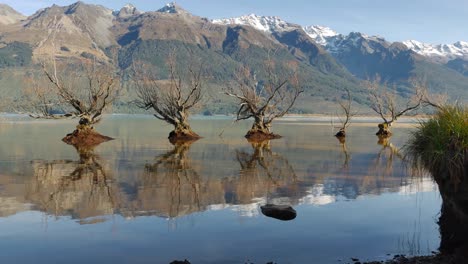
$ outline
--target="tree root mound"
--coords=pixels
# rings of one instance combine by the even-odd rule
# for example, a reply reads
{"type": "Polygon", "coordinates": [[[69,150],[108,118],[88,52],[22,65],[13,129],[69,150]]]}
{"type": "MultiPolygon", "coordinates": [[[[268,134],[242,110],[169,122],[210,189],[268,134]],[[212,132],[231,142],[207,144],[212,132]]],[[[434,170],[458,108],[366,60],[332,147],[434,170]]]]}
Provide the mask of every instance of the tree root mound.
{"type": "Polygon", "coordinates": [[[390,131],[386,130],[379,130],[376,134],[377,136],[382,137],[391,137],[392,133],[390,131]]]}
{"type": "Polygon", "coordinates": [[[179,131],[171,131],[168,137],[169,141],[173,144],[180,143],[188,142],[192,142],[202,138],[202,137],[192,131],[185,132],[179,131]]]}
{"type": "Polygon", "coordinates": [[[106,136],[100,134],[92,129],[76,129],[71,133],[66,135],[62,140],[64,142],[71,145],[83,147],[90,147],[95,146],[108,141],[113,140],[113,138],[106,136]]]}
{"type": "Polygon", "coordinates": [[[340,138],[338,139],[342,138],[345,138],[346,136],[346,132],[343,130],[338,131],[335,135],[335,137],[340,138]]]}
{"type": "Polygon", "coordinates": [[[266,140],[282,138],[282,136],[277,134],[264,132],[262,131],[255,131],[251,130],[244,136],[250,141],[262,141],[266,140]]]}
{"type": "Polygon", "coordinates": [[[378,125],[379,130],[378,131],[376,134],[377,136],[382,137],[390,137],[392,134],[389,128],[389,125],[385,123],[383,123],[378,125]]]}

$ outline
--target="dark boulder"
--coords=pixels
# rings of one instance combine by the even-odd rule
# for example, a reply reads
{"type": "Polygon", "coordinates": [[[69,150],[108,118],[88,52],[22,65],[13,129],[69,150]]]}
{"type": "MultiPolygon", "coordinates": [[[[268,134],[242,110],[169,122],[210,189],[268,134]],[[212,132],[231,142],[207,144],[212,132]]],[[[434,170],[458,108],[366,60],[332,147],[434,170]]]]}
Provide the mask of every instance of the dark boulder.
{"type": "Polygon", "coordinates": [[[283,221],[287,221],[295,219],[297,215],[296,211],[290,206],[286,205],[282,205],[266,204],[267,205],[261,206],[261,211],[265,216],[275,218],[283,221]]]}
{"type": "Polygon", "coordinates": [[[176,260],[172,261],[170,264],[192,264],[187,260],[185,259],[184,261],[176,260]]]}

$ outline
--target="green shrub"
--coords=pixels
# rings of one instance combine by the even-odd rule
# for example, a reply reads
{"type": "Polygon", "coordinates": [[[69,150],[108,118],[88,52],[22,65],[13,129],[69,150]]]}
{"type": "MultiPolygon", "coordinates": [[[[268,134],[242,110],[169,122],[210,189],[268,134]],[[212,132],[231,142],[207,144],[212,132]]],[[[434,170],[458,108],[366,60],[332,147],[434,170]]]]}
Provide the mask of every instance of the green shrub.
{"type": "Polygon", "coordinates": [[[468,158],[467,154],[468,144],[468,108],[465,106],[446,106],[439,110],[437,114],[426,122],[422,123],[420,128],[413,133],[406,147],[407,154],[414,164],[427,170],[432,173],[436,180],[448,180],[455,185],[459,183],[467,172],[468,158]],[[436,177],[442,177],[445,179],[439,179],[436,177]]]}

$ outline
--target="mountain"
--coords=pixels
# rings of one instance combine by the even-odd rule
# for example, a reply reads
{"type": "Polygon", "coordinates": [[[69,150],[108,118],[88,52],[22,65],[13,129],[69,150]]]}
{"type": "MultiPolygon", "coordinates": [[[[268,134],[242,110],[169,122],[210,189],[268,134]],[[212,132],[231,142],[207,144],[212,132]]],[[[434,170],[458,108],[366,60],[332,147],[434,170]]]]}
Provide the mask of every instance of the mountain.
{"type": "MultiPolygon", "coordinates": [[[[413,41],[409,42],[390,42],[379,36],[371,36],[358,32],[352,32],[347,35],[340,34],[327,27],[321,26],[307,26],[303,27],[284,21],[277,17],[252,15],[226,19],[213,20],[213,23],[248,25],[273,36],[282,35],[286,32],[299,31],[305,32],[309,38],[329,54],[333,56],[336,62],[356,77],[360,79],[370,79],[378,75],[386,82],[393,85],[403,94],[408,94],[411,81],[415,78],[426,80],[432,91],[452,93],[456,97],[466,97],[467,84],[466,71],[460,64],[466,65],[464,59],[468,51],[466,42],[458,42],[452,45],[436,45],[432,46],[413,41]],[[462,59],[459,61],[447,62],[454,58],[462,59]],[[431,47],[438,52],[429,52],[431,47]]],[[[291,47],[291,43],[281,42],[291,47]]],[[[296,36],[296,41],[302,37],[296,36]]]]}
{"type": "Polygon", "coordinates": [[[334,37],[338,36],[342,37],[343,36],[339,34],[331,29],[327,27],[321,26],[315,25],[317,26],[307,26],[303,28],[306,33],[317,43],[323,46],[326,46],[328,42],[332,42],[334,38],[334,37]]]}
{"type": "Polygon", "coordinates": [[[434,59],[435,61],[446,62],[449,60],[458,58],[467,59],[468,61],[468,42],[460,41],[453,44],[437,44],[439,45],[428,44],[413,40],[403,42],[408,48],[423,56],[434,59]]]}
{"type": "MultiPolygon", "coordinates": [[[[220,92],[233,80],[236,69],[243,64],[247,64],[261,75],[265,73],[265,61],[272,58],[280,65],[296,62],[306,91],[293,110],[294,112],[334,111],[335,105],[328,102],[341,94],[344,85],[357,93],[356,100],[362,105],[365,101],[365,93],[357,80],[325,50],[317,44],[297,25],[285,25],[284,30],[269,34],[248,25],[223,25],[192,14],[176,4],[171,3],[156,11],[141,12],[131,5],[127,5],[118,10],[111,10],[102,6],[77,2],[68,6],[53,6],[39,10],[33,15],[6,28],[0,28],[1,41],[4,46],[0,46],[0,84],[11,92],[4,94],[14,94],[11,90],[18,91],[18,76],[5,73],[13,67],[33,67],[37,63],[54,55],[59,59],[95,58],[103,62],[115,61],[123,74],[127,75],[131,73],[131,65],[136,61],[145,61],[155,65],[163,78],[167,75],[167,55],[176,50],[181,65],[186,62],[187,58],[194,57],[206,62],[205,67],[210,76],[207,87],[210,98],[214,103],[207,104],[207,108],[214,113],[225,113],[234,111],[235,105],[224,98],[220,92]]],[[[124,101],[132,100],[133,91],[129,91],[116,108],[120,111],[132,111],[124,101]]]]}
{"type": "MultiPolygon", "coordinates": [[[[449,60],[457,58],[468,59],[468,42],[461,41],[451,44],[429,44],[413,40],[409,40],[401,42],[409,49],[420,55],[437,62],[445,63],[449,60]]],[[[348,36],[340,34],[327,27],[319,26],[305,26],[304,29],[314,41],[323,46],[330,52],[340,52],[340,44],[343,39],[349,38],[349,34],[348,36]]],[[[374,40],[378,39],[383,40],[384,38],[376,36],[370,36],[360,33],[365,38],[370,40],[374,39],[374,40]]]]}
{"type": "Polygon", "coordinates": [[[58,57],[69,57],[94,56],[102,60],[109,60],[102,49],[115,44],[115,39],[111,30],[113,25],[114,17],[112,10],[96,5],[89,5],[82,2],[77,2],[71,5],[62,7],[55,5],[38,11],[26,19],[8,27],[0,29],[0,33],[2,37],[2,42],[6,43],[19,42],[29,46],[31,50],[33,59],[38,59],[51,56],[53,53],[58,57]]]}
{"type": "Polygon", "coordinates": [[[132,16],[141,14],[141,10],[140,12],[136,7],[131,4],[127,4],[118,11],[113,11],[113,15],[119,18],[127,18],[132,16]]]}
{"type": "Polygon", "coordinates": [[[270,33],[295,30],[301,28],[301,26],[294,24],[289,23],[275,16],[260,16],[253,14],[248,15],[235,18],[219,19],[215,19],[211,22],[215,24],[230,25],[243,25],[250,26],[256,29],[261,31],[270,33]]]}
{"type": "Polygon", "coordinates": [[[5,4],[0,4],[0,25],[7,25],[16,23],[26,18],[26,17],[9,6],[5,4]]]}
{"type": "Polygon", "coordinates": [[[468,61],[458,58],[457,59],[451,60],[446,64],[447,66],[448,67],[457,71],[466,76],[468,76],[468,61]]]}
{"type": "MultiPolygon", "coordinates": [[[[23,72],[37,67],[37,63],[54,56],[61,60],[73,61],[77,59],[92,58],[104,63],[115,63],[126,80],[130,73],[133,62],[142,61],[153,64],[164,79],[167,75],[167,55],[175,51],[180,65],[186,64],[188,59],[195,58],[205,62],[204,66],[210,75],[207,87],[210,100],[206,107],[213,113],[225,113],[234,111],[235,105],[227,102],[220,91],[233,81],[236,69],[246,63],[260,75],[265,73],[265,61],[272,58],[280,65],[296,64],[305,90],[293,111],[300,113],[326,112],[331,113],[336,112],[336,99],[342,95],[345,87],[352,91],[354,99],[361,108],[366,109],[367,93],[361,81],[379,75],[397,89],[400,96],[410,95],[408,88],[411,78],[426,77],[433,91],[446,91],[457,98],[466,93],[468,79],[463,61],[459,62],[452,59],[444,63],[436,62],[407,47],[404,43],[390,42],[381,37],[370,36],[358,32],[342,35],[326,27],[318,26],[305,27],[284,21],[278,17],[250,15],[237,18],[211,20],[194,15],[175,3],[170,3],[155,11],[141,12],[129,3],[117,11],[102,6],[77,2],[68,6],[52,6],[39,10],[33,15],[0,27],[0,86],[3,92],[0,96],[19,96],[23,72]]],[[[133,99],[133,91],[129,90],[115,109],[119,111],[134,111],[127,102],[133,99]]]]}
{"type": "Polygon", "coordinates": [[[347,77],[348,74],[341,65],[340,65],[319,45],[311,38],[308,35],[300,25],[289,23],[275,16],[258,16],[254,14],[249,15],[236,18],[222,19],[218,19],[212,20],[212,23],[216,24],[229,26],[238,25],[248,26],[265,33],[265,34],[274,38],[280,43],[286,46],[295,57],[300,60],[308,63],[316,67],[321,71],[325,73],[330,72],[342,76],[347,77]]]}

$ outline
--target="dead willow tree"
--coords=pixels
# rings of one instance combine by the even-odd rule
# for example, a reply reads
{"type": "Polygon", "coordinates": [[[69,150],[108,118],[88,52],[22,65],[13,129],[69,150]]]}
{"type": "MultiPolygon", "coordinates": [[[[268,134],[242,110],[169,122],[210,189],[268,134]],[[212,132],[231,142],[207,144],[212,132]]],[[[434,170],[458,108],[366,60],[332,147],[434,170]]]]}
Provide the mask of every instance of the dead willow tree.
{"type": "Polygon", "coordinates": [[[340,125],[339,130],[335,135],[335,137],[344,139],[346,136],[346,129],[350,124],[351,120],[355,114],[351,111],[352,99],[351,94],[348,88],[345,88],[346,94],[346,99],[339,99],[338,102],[342,111],[344,115],[344,118],[338,117],[340,118],[341,126],[340,125]]]}
{"type": "Polygon", "coordinates": [[[251,128],[244,137],[253,140],[262,140],[280,138],[281,136],[270,131],[273,120],[283,116],[291,109],[299,96],[303,91],[300,86],[297,71],[297,63],[292,62],[285,65],[277,65],[271,60],[265,61],[265,71],[266,73],[264,78],[259,78],[258,74],[252,69],[245,65],[240,67],[235,74],[235,82],[233,86],[229,86],[225,94],[235,98],[239,103],[239,108],[237,112],[236,121],[244,120],[253,118],[254,122],[251,128]]]}
{"type": "Polygon", "coordinates": [[[37,118],[58,118],[75,117],[79,118],[79,123],[74,132],[66,136],[63,141],[72,145],[95,145],[113,139],[96,133],[93,126],[101,120],[103,112],[112,105],[117,96],[120,87],[117,75],[111,66],[88,60],[81,60],[77,63],[69,62],[64,62],[59,64],[54,60],[50,63],[42,63],[42,68],[47,81],[51,83],[54,89],[50,96],[57,98],[58,107],[64,110],[66,114],[62,115],[53,115],[48,109],[46,95],[42,93],[43,89],[34,89],[39,92],[38,97],[45,104],[38,104],[36,110],[39,114],[30,116],[37,118]]]}
{"type": "Polygon", "coordinates": [[[371,103],[370,108],[382,118],[383,123],[378,124],[379,131],[375,135],[383,137],[388,137],[392,135],[390,128],[393,123],[400,117],[411,111],[420,107],[423,101],[424,92],[418,87],[413,85],[414,93],[412,97],[406,100],[406,102],[402,104],[398,103],[397,96],[395,91],[390,91],[386,85],[387,84],[381,84],[381,80],[378,75],[374,80],[366,80],[364,83],[369,93],[369,99],[371,103]]]}
{"type": "Polygon", "coordinates": [[[161,80],[155,70],[154,66],[142,63],[136,63],[133,65],[134,81],[136,88],[137,96],[136,105],[141,108],[147,110],[153,109],[155,117],[174,126],[174,130],[170,132],[168,139],[172,142],[183,141],[193,141],[201,137],[191,129],[188,120],[191,110],[201,104],[204,75],[204,69],[202,63],[190,59],[187,65],[182,69],[180,64],[177,63],[176,56],[173,52],[169,57],[167,61],[168,73],[168,79],[161,80]]]}

